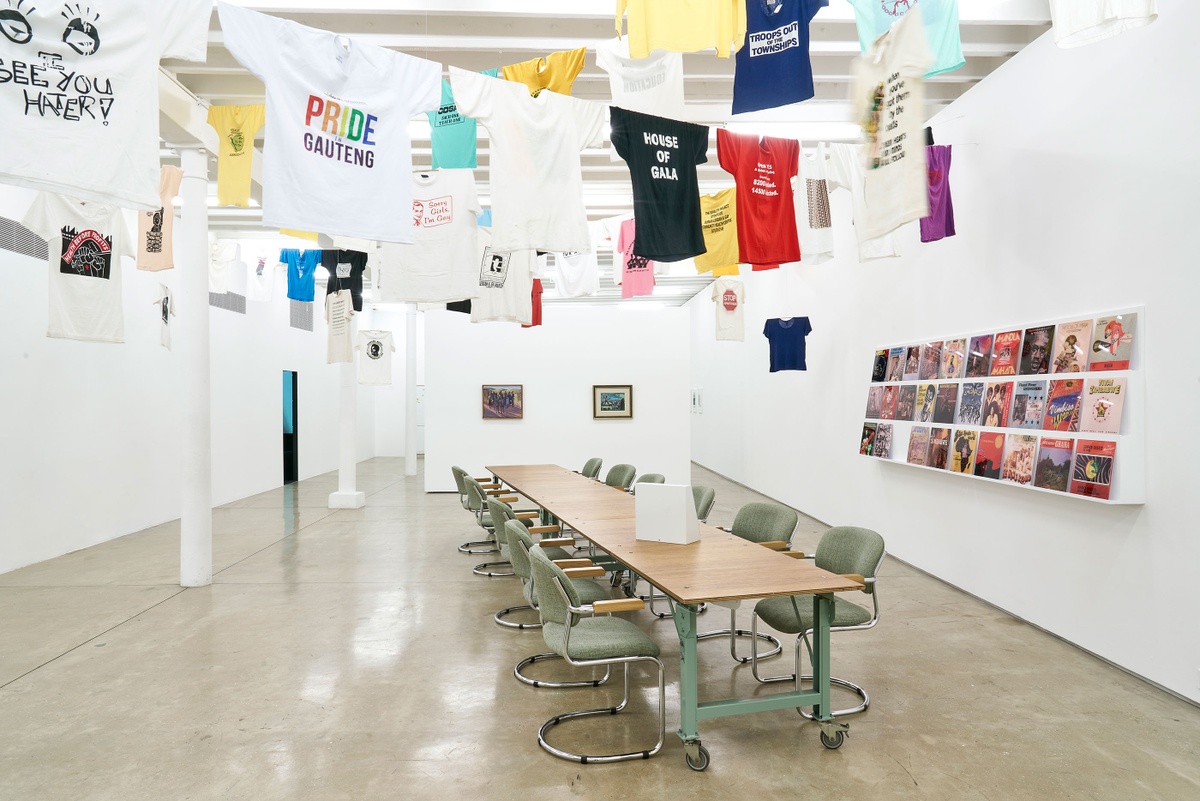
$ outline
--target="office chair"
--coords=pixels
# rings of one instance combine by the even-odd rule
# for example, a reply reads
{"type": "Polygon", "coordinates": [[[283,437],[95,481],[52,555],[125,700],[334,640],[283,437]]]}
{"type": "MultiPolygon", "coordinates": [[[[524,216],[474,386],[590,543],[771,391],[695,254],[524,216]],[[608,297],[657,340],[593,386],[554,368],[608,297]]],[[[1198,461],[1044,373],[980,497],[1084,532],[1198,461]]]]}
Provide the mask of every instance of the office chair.
{"type": "MultiPolygon", "coordinates": [[[[872,606],[870,610],[844,599],[841,594],[834,595],[834,611],[830,632],[864,630],[874,627],[879,619],[878,594],[875,579],[886,554],[884,539],[877,533],[865,528],[842,526],[829,529],[820,539],[815,555],[788,552],[796,558],[813,558],[816,566],[827,571],[848,576],[863,583],[863,592],[871,597],[872,606]]],[[[759,676],[756,651],[757,639],[751,639],[751,660],[753,676],[760,682],[795,681],[798,690],[804,681],[812,682],[812,676],[800,673],[801,643],[805,645],[811,658],[812,648],[808,638],[814,627],[814,609],[810,597],[789,596],[761,600],[755,607],[751,631],[756,633],[759,619],[781,632],[798,635],[796,644],[794,674],[766,677],[759,676]]],[[[870,703],[869,695],[863,688],[847,680],[831,677],[831,684],[845,688],[859,695],[861,703],[855,707],[833,711],[831,716],[838,717],[865,711],[870,703]]],[[[800,714],[812,720],[812,713],[800,708],[800,714]]]]}
{"type": "Polygon", "coordinates": [[[660,751],[665,740],[665,673],[658,645],[632,622],[609,615],[613,612],[639,610],[643,605],[639,599],[598,600],[586,604],[565,571],[537,549],[530,554],[531,570],[537,593],[543,638],[552,651],[574,666],[585,667],[622,665],[624,669],[624,693],[622,701],[616,706],[558,714],[543,723],[538,732],[539,745],[554,756],[583,763],[612,762],[634,759],[646,759],[660,751]],[[547,736],[551,729],[569,720],[598,715],[614,715],[627,707],[630,696],[629,666],[637,662],[652,662],[657,671],[658,695],[658,740],[650,749],[606,755],[582,754],[564,750],[548,743],[547,736]]]}
{"type": "Polygon", "coordinates": [[[602,465],[602,459],[598,457],[588,459],[580,472],[584,477],[592,479],[597,479],[602,465]]]}
{"type": "Polygon", "coordinates": [[[636,469],[633,465],[625,464],[618,464],[610,468],[605,477],[604,482],[606,485],[618,488],[624,490],[630,486],[636,474],[636,469]]]}
{"type": "MultiPolygon", "coordinates": [[[[745,505],[739,510],[730,528],[724,529],[743,539],[777,550],[786,550],[799,521],[799,514],[795,510],[780,504],[763,502],[753,502],[745,505]]],[[[743,664],[751,661],[751,657],[740,657],[736,650],[736,638],[741,636],[764,640],[772,644],[772,649],[756,658],[766,658],[782,652],[782,644],[773,636],[737,628],[737,611],[742,601],[714,601],[713,603],[730,609],[730,627],[697,634],[697,640],[728,636],[731,656],[736,661],[743,664]]]]}
{"type": "MultiPolygon", "coordinates": [[[[457,466],[451,466],[452,472],[463,508],[475,513],[478,521],[483,506],[482,502],[476,502],[477,495],[473,496],[468,487],[466,480],[471,477],[465,470],[457,466]]],[[[496,552],[490,539],[481,541],[472,541],[464,543],[458,547],[459,552],[477,555],[496,552]]],[[[500,485],[492,482],[473,479],[480,486],[481,490],[500,490],[500,485]]]]}
{"type": "Polygon", "coordinates": [[[653,473],[647,473],[636,479],[629,489],[630,494],[636,494],[636,485],[642,483],[665,484],[667,479],[663,474],[653,473]]]}
{"type": "MultiPolygon", "coordinates": [[[[472,573],[489,577],[504,577],[514,575],[511,562],[512,544],[508,537],[506,524],[511,521],[515,522],[531,534],[542,535],[561,533],[560,526],[536,526],[534,518],[522,517],[513,511],[509,505],[495,499],[488,499],[489,516],[502,561],[488,562],[475,566],[472,573]],[[495,570],[506,566],[511,569],[505,570],[495,570]]],[[[529,624],[519,624],[502,620],[506,614],[532,607],[514,607],[501,610],[494,617],[495,621],[502,626],[521,628],[528,627],[529,624]]],[[[561,548],[552,548],[554,559],[564,559],[569,557],[568,553],[561,548]]]]}
{"type": "Polygon", "coordinates": [[[476,555],[495,553],[499,550],[495,541],[492,522],[487,507],[487,499],[494,497],[506,503],[512,503],[518,501],[518,496],[514,494],[504,494],[507,490],[493,489],[485,489],[475,478],[463,474],[462,478],[466,492],[466,507],[475,514],[477,524],[488,533],[488,539],[464,543],[459,548],[460,552],[476,555]]]}

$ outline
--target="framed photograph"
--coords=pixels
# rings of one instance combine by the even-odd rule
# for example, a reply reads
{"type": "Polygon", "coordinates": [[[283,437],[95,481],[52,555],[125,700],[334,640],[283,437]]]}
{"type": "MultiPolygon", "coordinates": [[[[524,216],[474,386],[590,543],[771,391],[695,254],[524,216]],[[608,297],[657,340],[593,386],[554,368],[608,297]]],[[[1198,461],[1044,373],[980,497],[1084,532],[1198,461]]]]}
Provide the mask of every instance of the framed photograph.
{"type": "Polygon", "coordinates": [[[523,419],[523,385],[482,385],[482,418],[487,419],[523,419]]]}
{"type": "Polygon", "coordinates": [[[593,385],[593,419],[628,419],[633,417],[632,402],[632,385],[593,385]]]}

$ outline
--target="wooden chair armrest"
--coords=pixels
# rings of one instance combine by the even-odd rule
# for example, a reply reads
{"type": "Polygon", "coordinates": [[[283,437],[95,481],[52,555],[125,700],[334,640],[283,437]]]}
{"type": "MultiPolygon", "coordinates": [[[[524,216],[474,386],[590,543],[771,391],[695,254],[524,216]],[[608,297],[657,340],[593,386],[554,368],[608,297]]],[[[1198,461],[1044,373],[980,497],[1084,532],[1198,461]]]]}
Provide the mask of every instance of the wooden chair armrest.
{"type": "Polygon", "coordinates": [[[803,552],[797,551],[782,551],[783,555],[793,558],[798,559],[804,559],[813,558],[813,555],[807,554],[803,552]]]}
{"type": "Polygon", "coordinates": [[[485,494],[492,496],[511,494],[512,490],[498,488],[494,489],[485,489],[485,494]]]}
{"type": "Polygon", "coordinates": [[[502,485],[498,483],[494,482],[490,479],[475,479],[483,488],[487,489],[491,489],[500,488],[502,485]]]}
{"type": "Polygon", "coordinates": [[[574,545],[574,538],[549,538],[539,540],[537,544],[542,547],[569,547],[574,545]]]}
{"type": "Polygon", "coordinates": [[[788,543],[784,541],[767,541],[759,543],[762,546],[775,551],[786,551],[788,547],[788,543]]]}
{"type": "Polygon", "coordinates": [[[516,503],[519,499],[517,495],[501,495],[497,497],[499,501],[510,504],[516,503]]]}
{"type": "Polygon", "coordinates": [[[544,526],[530,526],[528,530],[530,534],[557,534],[561,532],[561,526],[555,525],[548,525],[544,526]]]}
{"type": "Polygon", "coordinates": [[[567,577],[572,579],[577,578],[587,578],[604,576],[605,572],[603,568],[598,566],[584,567],[567,568],[562,571],[567,577]]]}
{"type": "Polygon", "coordinates": [[[539,517],[540,513],[536,511],[530,511],[526,512],[516,512],[515,517],[519,519],[536,519],[539,517]]]}
{"type": "Polygon", "coordinates": [[[591,567],[595,565],[590,558],[569,558],[567,559],[554,560],[554,564],[564,569],[571,568],[576,568],[591,567]]]}
{"type": "Polygon", "coordinates": [[[616,599],[596,601],[591,605],[595,614],[605,614],[613,612],[638,611],[644,608],[645,604],[641,599],[635,598],[629,598],[625,599],[616,599]]]}

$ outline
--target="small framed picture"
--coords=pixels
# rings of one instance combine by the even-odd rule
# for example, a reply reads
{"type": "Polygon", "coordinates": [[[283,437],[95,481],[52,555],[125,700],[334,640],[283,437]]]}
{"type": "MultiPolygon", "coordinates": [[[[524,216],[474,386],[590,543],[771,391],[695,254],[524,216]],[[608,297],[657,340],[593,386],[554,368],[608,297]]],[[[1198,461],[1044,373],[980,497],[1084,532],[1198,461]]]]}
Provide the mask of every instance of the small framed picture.
{"type": "Polygon", "coordinates": [[[482,418],[487,419],[523,419],[523,385],[482,385],[482,418]]]}
{"type": "Polygon", "coordinates": [[[593,419],[633,418],[632,404],[632,385],[593,385],[593,419]]]}

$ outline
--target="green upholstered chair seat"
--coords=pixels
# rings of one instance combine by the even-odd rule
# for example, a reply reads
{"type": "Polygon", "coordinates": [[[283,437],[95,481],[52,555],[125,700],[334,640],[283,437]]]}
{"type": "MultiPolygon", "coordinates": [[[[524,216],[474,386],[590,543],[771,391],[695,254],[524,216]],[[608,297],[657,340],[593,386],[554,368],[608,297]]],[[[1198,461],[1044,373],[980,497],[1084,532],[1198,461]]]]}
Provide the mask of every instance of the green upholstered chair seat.
{"type": "MultiPolygon", "coordinates": [[[[622,619],[603,616],[592,618],[581,618],[571,631],[569,657],[576,660],[610,659],[634,656],[647,656],[658,657],[659,646],[639,628],[622,619]]],[[[545,642],[556,653],[563,654],[563,642],[564,626],[546,620],[542,629],[545,642]]]]}
{"type": "MultiPolygon", "coordinates": [[[[586,604],[590,604],[600,600],[605,600],[611,598],[610,590],[603,585],[589,579],[572,579],[571,581],[582,602],[586,604]]],[[[526,598],[533,606],[537,606],[537,595],[535,585],[531,582],[526,585],[528,592],[526,598]]]]}
{"type": "MultiPolygon", "coordinates": [[[[788,634],[796,634],[813,628],[814,624],[813,602],[811,597],[797,596],[795,608],[790,597],[769,598],[759,602],[755,608],[755,613],[772,628],[788,634]],[[800,613],[799,617],[795,614],[798,607],[800,613]]],[[[836,627],[863,625],[872,619],[871,611],[838,596],[834,596],[834,614],[831,626],[836,627]]]]}

